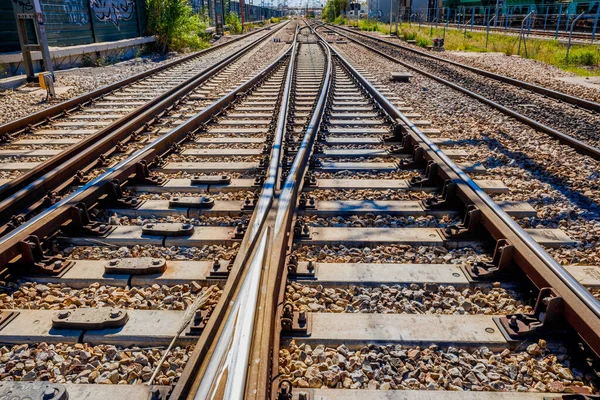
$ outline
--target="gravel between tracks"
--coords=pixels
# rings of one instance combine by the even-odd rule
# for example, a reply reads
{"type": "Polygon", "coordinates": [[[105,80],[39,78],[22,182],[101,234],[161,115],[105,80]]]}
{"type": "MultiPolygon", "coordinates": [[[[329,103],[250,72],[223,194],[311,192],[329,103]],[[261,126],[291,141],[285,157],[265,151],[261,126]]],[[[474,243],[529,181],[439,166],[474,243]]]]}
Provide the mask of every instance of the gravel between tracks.
{"type": "MultiPolygon", "coordinates": [[[[154,368],[164,353],[164,349],[156,348],[151,349],[143,348],[121,348],[111,345],[67,344],[63,343],[55,344],[40,343],[34,346],[23,344],[10,347],[6,346],[0,347],[0,380],[31,381],[38,380],[59,383],[67,383],[128,384],[138,384],[148,381],[152,375],[154,368]]],[[[193,346],[175,347],[160,368],[160,372],[155,380],[155,384],[164,385],[172,384],[181,374],[190,354],[193,350],[193,346]]]]}
{"type": "MultiPolygon", "coordinates": [[[[502,53],[485,53],[454,51],[447,51],[436,55],[450,60],[527,82],[593,101],[600,102],[600,85],[595,89],[578,84],[563,81],[559,78],[574,78],[575,74],[562,70],[557,67],[538,61],[517,56],[507,56],[502,53]]],[[[417,46],[408,44],[403,41],[387,36],[383,39],[395,42],[407,47],[411,47],[423,51],[427,51],[417,46]]],[[[381,37],[377,32],[360,32],[377,37],[381,37]]]]}
{"type": "Polygon", "coordinates": [[[289,346],[280,350],[280,373],[297,387],[325,388],[382,389],[476,391],[500,391],[573,393],[573,387],[594,394],[597,390],[591,374],[572,367],[566,348],[541,340],[527,346],[525,351],[511,351],[493,352],[484,346],[472,351],[450,347],[442,349],[435,345],[425,348],[396,345],[379,346],[369,345],[357,350],[351,350],[342,345],[334,349],[320,345],[313,347],[305,344],[296,345],[292,340],[289,346]]]}
{"type": "Polygon", "coordinates": [[[478,102],[442,85],[416,74],[409,84],[389,82],[390,72],[397,71],[398,67],[364,49],[352,44],[347,44],[339,47],[347,58],[376,77],[409,105],[432,121],[434,126],[443,128],[441,135],[459,141],[468,140],[471,145],[468,150],[484,164],[489,172],[480,178],[503,180],[510,189],[509,195],[497,195],[493,198],[527,201],[533,204],[538,212],[538,217],[533,219],[531,224],[527,219],[518,221],[528,227],[561,227],[572,237],[580,241],[578,246],[547,250],[562,264],[579,263],[587,265],[600,265],[600,249],[598,245],[600,234],[600,182],[600,163],[588,157],[580,155],[567,146],[561,145],[544,134],[535,131],[478,102]]]}

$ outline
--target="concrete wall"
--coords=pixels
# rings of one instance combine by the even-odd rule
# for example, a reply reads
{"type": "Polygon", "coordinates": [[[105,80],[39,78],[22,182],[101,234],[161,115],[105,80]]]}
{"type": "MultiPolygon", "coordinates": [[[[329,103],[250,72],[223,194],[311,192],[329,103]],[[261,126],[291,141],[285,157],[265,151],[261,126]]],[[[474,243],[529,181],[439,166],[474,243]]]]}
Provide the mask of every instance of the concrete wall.
{"type": "MultiPolygon", "coordinates": [[[[40,0],[49,46],[55,46],[62,47],[119,40],[137,37],[144,35],[146,26],[145,4],[144,0],[40,0]]],[[[33,8],[29,0],[0,0],[0,45],[0,52],[20,51],[13,11],[14,6],[21,12],[27,12],[33,8]]]]}

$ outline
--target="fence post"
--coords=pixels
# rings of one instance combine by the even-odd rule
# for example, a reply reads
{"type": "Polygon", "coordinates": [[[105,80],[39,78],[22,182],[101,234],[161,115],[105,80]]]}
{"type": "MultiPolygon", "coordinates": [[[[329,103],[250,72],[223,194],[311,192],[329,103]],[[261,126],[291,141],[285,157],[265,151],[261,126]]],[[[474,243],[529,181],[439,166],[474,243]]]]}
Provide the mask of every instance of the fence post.
{"type": "Polygon", "coordinates": [[[548,14],[549,10],[549,6],[547,6],[546,9],[544,22],[544,26],[543,30],[545,31],[546,30],[548,14]]]}
{"type": "Polygon", "coordinates": [[[485,47],[487,52],[488,44],[489,30],[491,21],[493,20],[495,21],[497,16],[495,15],[489,19],[487,24],[486,33],[486,42],[485,47]]]}
{"type": "Polygon", "coordinates": [[[472,7],[472,11],[471,24],[471,32],[473,31],[473,27],[475,18],[475,7],[472,7]]]}
{"type": "Polygon", "coordinates": [[[595,35],[599,17],[600,15],[600,2],[596,2],[597,10],[595,17],[593,26],[591,42],[593,43],[595,39],[595,35]]]}
{"type": "Polygon", "coordinates": [[[566,63],[568,64],[569,53],[571,45],[572,34],[576,23],[580,18],[582,18],[585,13],[586,12],[583,12],[577,16],[573,21],[571,25],[567,49],[566,56],[566,63]]]}
{"type": "Polygon", "coordinates": [[[562,3],[560,3],[559,6],[558,16],[557,19],[555,35],[555,39],[559,38],[558,37],[558,33],[560,28],[560,24],[562,13],[562,3]]]}

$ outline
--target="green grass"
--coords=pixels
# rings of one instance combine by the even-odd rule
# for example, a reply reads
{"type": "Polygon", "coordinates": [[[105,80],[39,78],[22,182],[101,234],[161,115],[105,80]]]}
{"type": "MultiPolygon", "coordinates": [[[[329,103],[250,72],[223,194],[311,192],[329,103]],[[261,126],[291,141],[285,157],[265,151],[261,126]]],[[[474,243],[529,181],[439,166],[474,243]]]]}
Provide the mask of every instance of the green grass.
{"type": "MultiPolygon", "coordinates": [[[[518,36],[490,33],[487,50],[485,44],[485,32],[474,32],[451,29],[447,29],[445,40],[445,49],[450,50],[476,52],[500,52],[509,56],[518,55],[546,63],[581,76],[600,76],[600,47],[596,45],[573,44],[569,53],[569,60],[566,62],[566,44],[553,40],[527,39],[527,53],[523,42],[519,53],[518,36]]],[[[416,24],[402,24],[399,28],[399,36],[407,40],[416,40],[417,46],[426,47],[432,44],[433,38],[444,36],[443,27],[435,29],[424,25],[420,27],[416,24]]],[[[361,30],[368,31],[378,31],[389,35],[390,25],[372,21],[360,20],[358,25],[361,30]]],[[[347,20],[347,25],[356,26],[356,21],[347,20]]]]}

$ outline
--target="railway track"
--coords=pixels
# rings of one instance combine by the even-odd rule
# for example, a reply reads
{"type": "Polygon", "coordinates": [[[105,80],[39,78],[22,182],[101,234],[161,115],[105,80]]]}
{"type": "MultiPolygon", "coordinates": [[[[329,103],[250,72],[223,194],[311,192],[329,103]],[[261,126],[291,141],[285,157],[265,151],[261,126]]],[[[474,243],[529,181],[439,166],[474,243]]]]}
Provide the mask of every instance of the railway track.
{"type": "Polygon", "coordinates": [[[600,159],[596,129],[600,120],[598,113],[600,104],[525,82],[448,60],[410,47],[343,28],[327,26],[337,34],[406,68],[428,77],[494,108],[507,115],[574,148],[579,152],[595,159],[600,159]]]}
{"type": "Polygon", "coordinates": [[[60,200],[0,238],[0,264],[3,270],[0,376],[0,393],[47,395],[47,399],[120,397],[164,399],[431,399],[431,390],[444,390],[444,399],[482,398],[482,391],[496,399],[562,399],[564,394],[597,394],[596,368],[600,345],[600,307],[588,289],[599,286],[590,269],[559,265],[542,247],[570,246],[574,241],[561,229],[521,229],[513,219],[536,214],[529,205],[518,202],[495,203],[488,195],[508,190],[501,181],[486,179],[483,166],[470,163],[467,148],[460,148],[366,71],[358,69],[308,26],[296,30],[289,48],[247,82],[235,81],[212,103],[162,134],[155,133],[147,143],[83,184],[71,185],[60,200]]]}
{"type": "Polygon", "coordinates": [[[276,59],[248,78],[234,67],[236,63],[250,63],[256,67],[268,61],[268,52],[256,53],[254,58],[241,58],[212,73],[215,100],[206,107],[178,109],[177,114],[186,115],[185,121],[175,123],[163,132],[156,132],[132,153],[99,171],[87,182],[69,186],[64,197],[2,238],[4,277],[19,277],[6,287],[2,302],[3,320],[5,357],[2,369],[2,380],[35,381],[25,387],[5,384],[0,390],[14,395],[63,399],[66,392],[70,398],[167,398],[189,361],[194,359],[194,346],[210,319],[231,269],[236,270],[246,256],[245,251],[255,235],[253,224],[261,219],[263,183],[267,182],[276,124],[271,123],[283,90],[291,48],[287,46],[276,59]],[[27,242],[25,253],[10,253],[15,250],[27,242]]]}
{"type": "MultiPolygon", "coordinates": [[[[184,63],[181,67],[177,65],[141,82],[126,86],[110,95],[101,96],[89,102],[85,102],[89,95],[82,96],[77,111],[64,111],[66,104],[58,105],[56,111],[62,109],[61,117],[40,124],[39,128],[30,128],[11,136],[9,141],[0,147],[0,169],[9,179],[0,188],[1,232],[9,232],[44,208],[60,199],[64,191],[72,184],[84,184],[105,168],[117,162],[160,135],[180,124],[219,97],[223,93],[240,83],[245,73],[242,69],[249,61],[258,68],[262,65],[255,54],[273,35],[282,28],[278,26],[276,30],[264,31],[257,37],[252,36],[233,43],[232,47],[208,59],[197,56],[184,63]],[[64,179],[68,173],[73,179],[64,179]]],[[[39,119],[39,115],[48,112],[43,111],[32,116],[4,125],[5,129],[22,125],[27,121],[39,119]]]]}
{"type": "MultiPolygon", "coordinates": [[[[579,378],[585,380],[584,365],[575,366],[581,339],[564,340],[599,328],[576,328],[581,321],[568,324],[561,323],[546,331],[531,332],[529,323],[553,325],[547,317],[557,284],[571,286],[567,291],[589,305],[588,312],[597,307],[590,294],[534,242],[550,247],[570,244],[563,231],[521,230],[511,219],[534,211],[525,204],[514,203],[495,204],[485,193],[500,190],[501,183],[480,179],[477,184],[463,173],[480,174],[473,166],[461,162],[466,155],[446,147],[451,142],[378,84],[373,84],[332,49],[333,55],[332,83],[320,129],[313,132],[315,144],[305,172],[298,173],[301,191],[288,244],[281,278],[267,280],[277,290],[273,300],[279,310],[272,328],[272,349],[271,393],[274,398],[383,399],[429,398],[428,390],[445,390],[443,398],[482,398],[481,391],[495,392],[493,398],[563,398],[563,393],[596,393],[596,382],[565,380],[558,371],[577,370],[579,378]],[[509,265],[514,269],[506,275],[496,273],[509,265]],[[549,367],[547,359],[567,361],[549,367]],[[549,289],[548,278],[555,280],[549,289]],[[504,265],[504,256],[512,260],[504,265]]],[[[596,332],[583,341],[594,343],[596,332]]],[[[572,313],[563,308],[560,319],[572,313]]]]}

